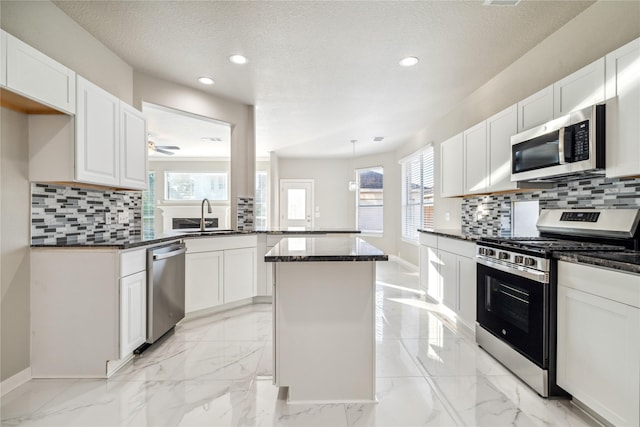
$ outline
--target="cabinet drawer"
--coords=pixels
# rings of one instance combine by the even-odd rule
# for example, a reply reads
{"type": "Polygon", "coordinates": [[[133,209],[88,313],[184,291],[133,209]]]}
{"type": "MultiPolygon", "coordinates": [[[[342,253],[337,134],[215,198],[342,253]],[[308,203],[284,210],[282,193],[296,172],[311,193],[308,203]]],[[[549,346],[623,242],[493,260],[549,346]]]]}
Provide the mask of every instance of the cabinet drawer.
{"type": "Polygon", "coordinates": [[[430,247],[437,248],[438,242],[438,236],[433,234],[421,232],[419,234],[419,241],[421,245],[429,246],[430,247]]]}
{"type": "Polygon", "coordinates": [[[558,264],[558,284],[564,286],[625,304],[640,308],[640,275],[629,273],[621,272],[599,267],[594,267],[587,265],[560,261],[558,264]]]}
{"type": "Polygon", "coordinates": [[[457,239],[447,238],[443,237],[439,237],[438,242],[438,249],[453,253],[467,258],[474,258],[476,249],[475,248],[475,243],[470,242],[457,239]]]}
{"type": "Polygon", "coordinates": [[[198,238],[189,238],[185,239],[187,249],[187,253],[193,253],[214,251],[250,247],[257,247],[257,235],[240,235],[238,236],[210,237],[198,238]]]}
{"type": "Polygon", "coordinates": [[[126,251],[120,253],[120,277],[124,277],[132,274],[146,270],[146,249],[135,249],[137,250],[126,251]]]}

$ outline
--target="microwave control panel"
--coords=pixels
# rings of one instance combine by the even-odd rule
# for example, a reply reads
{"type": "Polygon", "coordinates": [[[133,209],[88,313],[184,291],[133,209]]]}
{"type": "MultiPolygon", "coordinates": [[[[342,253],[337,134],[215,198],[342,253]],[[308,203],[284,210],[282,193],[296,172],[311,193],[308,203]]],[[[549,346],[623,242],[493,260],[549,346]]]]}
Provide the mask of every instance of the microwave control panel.
{"type": "Polygon", "coordinates": [[[567,161],[572,162],[576,162],[589,159],[589,121],[584,121],[565,128],[565,144],[569,143],[569,151],[565,150],[567,161]]]}

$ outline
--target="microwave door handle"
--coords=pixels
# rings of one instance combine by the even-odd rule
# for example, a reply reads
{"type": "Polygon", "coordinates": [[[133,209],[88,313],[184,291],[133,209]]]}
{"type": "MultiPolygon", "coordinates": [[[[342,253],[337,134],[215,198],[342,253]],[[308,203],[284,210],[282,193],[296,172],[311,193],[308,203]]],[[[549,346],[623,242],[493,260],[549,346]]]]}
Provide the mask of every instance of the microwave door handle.
{"type": "Polygon", "coordinates": [[[565,146],[565,127],[563,127],[558,130],[558,137],[559,141],[558,145],[559,155],[559,164],[564,164],[566,163],[565,146]]]}
{"type": "Polygon", "coordinates": [[[574,157],[573,146],[574,148],[574,131],[572,126],[564,128],[563,136],[564,152],[564,158],[565,162],[571,162],[574,157]]]}

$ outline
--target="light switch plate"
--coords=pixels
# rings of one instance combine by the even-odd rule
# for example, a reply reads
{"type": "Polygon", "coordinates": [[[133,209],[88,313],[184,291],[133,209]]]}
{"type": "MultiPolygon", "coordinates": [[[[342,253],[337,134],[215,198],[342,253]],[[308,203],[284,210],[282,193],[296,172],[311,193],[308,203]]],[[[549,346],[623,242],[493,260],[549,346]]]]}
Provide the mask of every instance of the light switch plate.
{"type": "Polygon", "coordinates": [[[128,211],[123,211],[125,212],[119,212],[118,215],[117,220],[119,224],[123,224],[128,222],[129,220],[129,215],[128,211]]]}

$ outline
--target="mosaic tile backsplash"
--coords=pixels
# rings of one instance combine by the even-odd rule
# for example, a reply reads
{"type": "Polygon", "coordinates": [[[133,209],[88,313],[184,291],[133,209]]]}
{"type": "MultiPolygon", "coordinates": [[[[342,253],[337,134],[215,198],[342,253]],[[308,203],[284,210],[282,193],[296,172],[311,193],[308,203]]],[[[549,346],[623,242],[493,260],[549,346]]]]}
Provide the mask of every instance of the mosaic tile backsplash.
{"type": "Polygon", "coordinates": [[[35,245],[42,244],[67,244],[105,241],[112,239],[122,239],[141,234],[142,222],[142,194],[138,191],[112,191],[39,183],[31,183],[31,243],[35,245]],[[117,222],[122,213],[127,218],[117,222]]]}
{"type": "Polygon", "coordinates": [[[640,178],[609,179],[602,177],[590,179],[570,181],[565,183],[559,183],[555,188],[528,192],[478,196],[464,198],[462,204],[462,232],[466,233],[491,236],[511,236],[511,212],[512,202],[519,201],[538,200],[540,208],[579,208],[583,209],[596,208],[605,209],[636,208],[640,207],[640,178]]]}
{"type": "Polygon", "coordinates": [[[254,199],[251,197],[237,197],[237,227],[238,231],[254,231],[254,199]]]}

